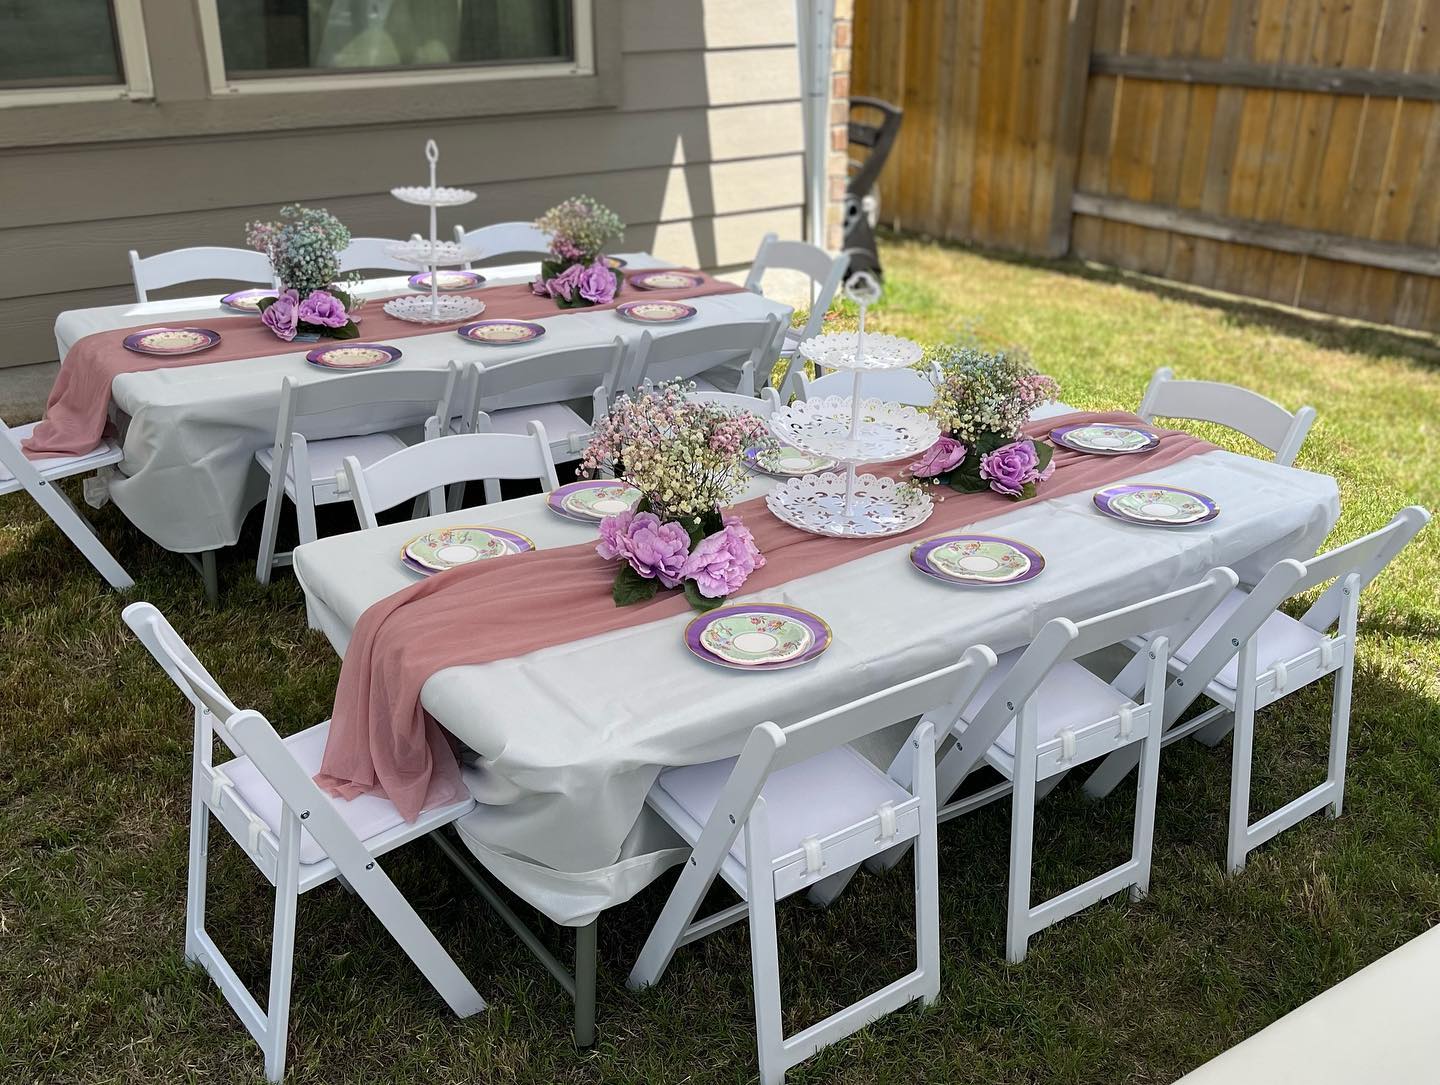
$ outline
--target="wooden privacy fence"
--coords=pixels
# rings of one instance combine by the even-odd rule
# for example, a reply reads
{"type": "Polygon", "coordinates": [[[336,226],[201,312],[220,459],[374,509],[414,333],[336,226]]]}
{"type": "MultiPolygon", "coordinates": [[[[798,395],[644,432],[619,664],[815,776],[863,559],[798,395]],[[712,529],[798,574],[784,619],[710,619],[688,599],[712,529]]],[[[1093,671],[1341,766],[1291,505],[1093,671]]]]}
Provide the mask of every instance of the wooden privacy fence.
{"type": "Polygon", "coordinates": [[[881,181],[881,218],[899,228],[1038,255],[1076,257],[1329,313],[1434,330],[1440,319],[1440,0],[856,0],[853,93],[885,98],[905,108],[904,129],[881,181]]]}

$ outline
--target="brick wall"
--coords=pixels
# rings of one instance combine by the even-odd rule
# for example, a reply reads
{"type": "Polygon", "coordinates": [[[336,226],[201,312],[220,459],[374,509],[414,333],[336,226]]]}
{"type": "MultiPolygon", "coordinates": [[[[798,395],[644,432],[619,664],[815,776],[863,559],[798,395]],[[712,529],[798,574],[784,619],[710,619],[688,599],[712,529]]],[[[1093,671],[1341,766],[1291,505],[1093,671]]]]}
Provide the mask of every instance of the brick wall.
{"type": "Polygon", "coordinates": [[[848,173],[848,121],[854,4],[854,0],[835,0],[831,86],[830,123],[830,146],[827,165],[827,195],[825,248],[838,252],[843,246],[843,204],[848,173]]]}

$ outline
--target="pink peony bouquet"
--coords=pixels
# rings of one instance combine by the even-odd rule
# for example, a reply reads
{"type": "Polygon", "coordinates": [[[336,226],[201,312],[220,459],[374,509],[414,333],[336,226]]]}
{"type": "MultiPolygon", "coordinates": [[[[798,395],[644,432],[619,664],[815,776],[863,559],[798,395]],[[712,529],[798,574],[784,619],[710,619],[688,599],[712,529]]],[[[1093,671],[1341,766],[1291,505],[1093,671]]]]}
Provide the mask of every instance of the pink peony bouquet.
{"type": "Polygon", "coordinates": [[[613,301],[621,282],[619,273],[610,267],[602,251],[605,245],[623,233],[625,224],[611,211],[587,195],[565,200],[535,221],[535,226],[549,234],[552,258],[542,263],[540,277],[531,284],[534,294],[553,298],[559,307],[568,308],[607,304],[613,301]]]}
{"type": "Polygon", "coordinates": [[[597,554],[619,564],[612,594],[617,606],[650,600],[659,590],[681,588],[695,609],[710,610],[740,588],[751,573],[766,562],[753,537],[739,518],[720,511],[744,489],[747,475],[742,463],[747,449],[774,444],[765,422],[753,414],[695,401],[686,395],[692,388],[678,381],[618,397],[608,416],[598,421],[579,470],[587,478],[610,472],[642,492],[638,508],[609,517],[601,523],[597,554]]]}
{"type": "Polygon", "coordinates": [[[941,424],[942,437],[908,468],[913,477],[945,484],[960,492],[992,491],[1019,500],[1035,497],[1038,484],[1053,475],[1053,449],[1049,444],[1024,437],[1021,430],[1034,408],[1057,397],[1060,388],[1055,380],[1036,371],[1022,352],[1013,351],[990,354],[967,345],[938,347],[926,353],[936,393],[928,412],[941,424]]]}
{"type": "Polygon", "coordinates": [[[314,290],[301,300],[298,291],[291,289],[282,290],[276,298],[262,298],[259,303],[262,323],[278,337],[288,342],[300,335],[310,337],[327,337],[337,339],[351,339],[359,336],[358,328],[349,312],[350,299],[341,290],[314,290]]]}

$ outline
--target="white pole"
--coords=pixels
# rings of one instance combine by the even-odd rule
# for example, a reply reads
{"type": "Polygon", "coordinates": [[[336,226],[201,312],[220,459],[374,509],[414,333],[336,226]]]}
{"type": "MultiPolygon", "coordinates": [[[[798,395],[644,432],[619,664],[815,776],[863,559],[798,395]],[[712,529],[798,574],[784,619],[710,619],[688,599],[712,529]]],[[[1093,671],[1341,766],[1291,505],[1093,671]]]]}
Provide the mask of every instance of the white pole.
{"type": "Polygon", "coordinates": [[[426,155],[429,165],[430,206],[429,211],[430,251],[430,266],[431,320],[438,321],[438,256],[437,207],[435,201],[437,181],[438,145],[431,138],[426,145],[426,155]]]}
{"type": "Polygon", "coordinates": [[[805,90],[804,109],[806,160],[806,182],[808,239],[814,244],[825,247],[825,214],[828,201],[827,178],[829,114],[834,14],[834,0],[797,0],[797,44],[801,62],[801,75],[805,90]]]}

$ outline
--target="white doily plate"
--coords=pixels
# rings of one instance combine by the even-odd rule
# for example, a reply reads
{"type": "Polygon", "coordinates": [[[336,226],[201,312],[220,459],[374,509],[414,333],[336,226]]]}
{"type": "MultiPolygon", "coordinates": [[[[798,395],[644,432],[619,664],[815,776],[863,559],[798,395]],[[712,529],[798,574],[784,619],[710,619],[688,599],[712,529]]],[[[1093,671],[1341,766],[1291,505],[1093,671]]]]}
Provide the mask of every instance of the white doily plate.
{"type": "Polygon", "coordinates": [[[933,512],[933,500],[922,487],[897,483],[894,479],[867,474],[857,476],[851,503],[846,507],[846,476],[844,472],[829,472],[791,480],[774,488],[766,497],[768,509],[780,520],[810,533],[834,537],[863,538],[893,535],[910,530],[925,522],[933,512]]]}
{"type": "Polygon", "coordinates": [[[780,440],[815,455],[828,457],[843,463],[883,462],[919,454],[934,444],[940,433],[935,420],[914,407],[874,398],[861,399],[861,421],[857,438],[851,440],[852,401],[850,397],[830,396],[807,401],[799,401],[774,413],[770,421],[771,428],[780,440]]]}
{"type": "Polygon", "coordinates": [[[390,189],[391,194],[394,198],[413,205],[441,207],[451,207],[464,205],[474,200],[478,194],[474,191],[444,186],[431,187],[427,186],[401,186],[390,189]]]}
{"type": "Polygon", "coordinates": [[[436,299],[436,313],[432,315],[431,296],[427,294],[414,294],[393,298],[385,303],[384,312],[399,319],[422,324],[446,324],[466,320],[483,312],[486,304],[478,299],[464,295],[450,294],[440,294],[436,299]]]}
{"type": "Polygon", "coordinates": [[[451,241],[439,241],[433,244],[428,240],[414,238],[407,241],[396,242],[387,247],[387,254],[395,258],[422,268],[450,266],[462,264],[477,255],[464,249],[459,243],[451,241]]]}
{"type": "Polygon", "coordinates": [[[920,360],[922,353],[921,345],[906,338],[880,333],[866,333],[862,356],[857,362],[856,353],[858,334],[851,332],[837,332],[818,335],[802,341],[798,347],[800,354],[826,369],[867,370],[882,370],[912,365],[920,360]]]}

